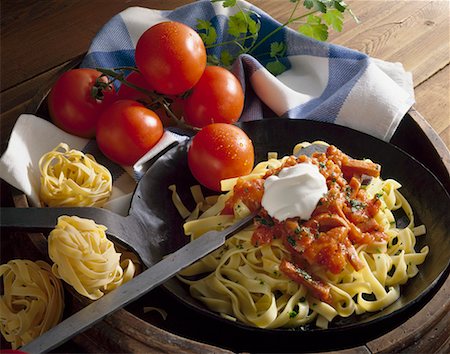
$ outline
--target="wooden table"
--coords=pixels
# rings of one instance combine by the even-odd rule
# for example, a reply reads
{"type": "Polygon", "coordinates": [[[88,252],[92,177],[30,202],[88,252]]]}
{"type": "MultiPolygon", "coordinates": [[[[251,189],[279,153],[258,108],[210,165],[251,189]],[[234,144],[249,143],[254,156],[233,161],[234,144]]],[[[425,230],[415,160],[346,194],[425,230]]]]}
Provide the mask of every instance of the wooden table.
{"type": "MultiPolygon", "coordinates": [[[[1,153],[5,148],[12,128],[17,117],[23,112],[40,87],[48,83],[61,68],[74,59],[82,57],[88,48],[91,40],[104,23],[117,13],[128,7],[137,5],[157,9],[171,9],[189,2],[185,0],[130,0],[126,1],[112,0],[1,0],[1,13],[1,153]]],[[[350,18],[346,19],[343,32],[331,34],[328,41],[358,50],[380,59],[402,63],[406,70],[413,73],[416,101],[412,112],[418,111],[439,136],[436,141],[440,148],[450,147],[450,91],[449,86],[450,68],[450,2],[437,0],[406,1],[348,0],[347,2],[362,23],[357,24],[350,18]]],[[[446,352],[450,351],[448,301],[443,305],[438,301],[450,297],[449,280],[440,291],[422,311],[423,321],[418,321],[416,316],[390,334],[361,347],[346,350],[361,353],[388,351],[446,352]],[[431,315],[434,311],[441,314],[437,319],[431,315]]],[[[292,4],[287,0],[250,0],[254,4],[282,22],[289,16],[292,4]]],[[[1,205],[12,205],[8,186],[1,182],[2,192],[1,205]]],[[[2,263],[12,256],[2,244],[2,263]]]]}

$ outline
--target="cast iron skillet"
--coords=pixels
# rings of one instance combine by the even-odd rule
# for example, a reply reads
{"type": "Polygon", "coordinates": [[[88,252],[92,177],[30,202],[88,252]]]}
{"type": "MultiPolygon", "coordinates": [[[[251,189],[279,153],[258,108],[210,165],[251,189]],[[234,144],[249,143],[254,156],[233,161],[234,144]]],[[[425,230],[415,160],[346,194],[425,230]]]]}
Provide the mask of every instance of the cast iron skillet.
{"type": "MultiPolygon", "coordinates": [[[[335,320],[327,330],[308,327],[296,331],[283,329],[272,330],[258,329],[226,320],[211,312],[190,296],[187,288],[176,279],[172,279],[162,286],[183,304],[205,316],[205,321],[212,321],[216,329],[237,343],[240,351],[290,351],[321,350],[359,344],[384,333],[417,311],[420,304],[428,299],[438,290],[449,271],[450,249],[449,227],[450,223],[450,198],[440,182],[424,166],[396,147],[365,134],[343,127],[320,122],[276,118],[238,124],[247,132],[255,145],[256,161],[265,159],[268,151],[276,151],[280,156],[291,153],[296,143],[303,141],[323,140],[335,145],[354,158],[369,158],[382,165],[382,178],[396,178],[403,186],[401,191],[411,204],[415,214],[417,224],[425,223],[428,235],[419,238],[416,249],[420,250],[426,243],[430,248],[430,252],[418,275],[402,287],[402,296],[397,302],[380,312],[335,320]]],[[[88,208],[66,208],[67,214],[88,217],[106,225],[113,234],[136,235],[137,242],[144,242],[148,250],[145,264],[149,266],[160,260],[163,256],[176,250],[188,241],[182,230],[183,221],[174,207],[168,186],[175,184],[181,197],[189,207],[193,207],[189,187],[197,183],[188,170],[186,154],[188,143],[183,143],[168,151],[151,166],[136,188],[132,201],[129,216],[125,218],[105,212],[88,208]]]]}
{"type": "MultiPolygon", "coordinates": [[[[384,310],[376,313],[335,320],[327,331],[311,327],[295,331],[283,329],[271,330],[253,328],[226,320],[211,312],[190,296],[187,288],[180,282],[174,278],[164,284],[165,289],[183,303],[195,310],[214,318],[216,322],[218,333],[224,333],[239,345],[239,350],[258,351],[288,351],[311,350],[321,350],[364,343],[388,331],[418,311],[420,304],[436,292],[449,272],[450,248],[450,197],[442,185],[429,170],[416,160],[395,146],[351,129],[326,123],[312,121],[283,119],[276,118],[238,124],[251,138],[255,147],[256,161],[265,160],[268,151],[276,151],[281,156],[292,153],[292,149],[298,142],[322,140],[335,145],[354,158],[369,158],[382,165],[381,177],[386,178],[394,178],[404,186],[400,190],[410,203],[415,214],[415,225],[423,223],[427,229],[427,236],[419,237],[415,250],[420,250],[425,244],[431,248],[424,264],[419,267],[420,273],[401,288],[402,295],[399,300],[384,310]]],[[[145,210],[143,217],[151,214],[153,219],[162,221],[153,226],[158,239],[155,251],[164,254],[172,252],[188,241],[182,230],[183,221],[173,205],[168,186],[174,183],[182,199],[190,208],[194,207],[189,187],[197,183],[190,173],[187,164],[187,144],[181,144],[162,156],[147,172],[144,183],[140,182],[132,203],[131,213],[145,210]]]]}

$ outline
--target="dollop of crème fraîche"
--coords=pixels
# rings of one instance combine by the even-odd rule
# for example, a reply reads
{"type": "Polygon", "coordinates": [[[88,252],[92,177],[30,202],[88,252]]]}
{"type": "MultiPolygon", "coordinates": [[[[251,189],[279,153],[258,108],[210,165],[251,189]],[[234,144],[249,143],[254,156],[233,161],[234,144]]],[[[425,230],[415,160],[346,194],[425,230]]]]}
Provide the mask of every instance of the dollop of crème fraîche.
{"type": "Polygon", "coordinates": [[[298,217],[304,220],[308,220],[311,216],[319,201],[328,191],[325,178],[319,171],[318,166],[306,162],[290,167],[283,168],[278,175],[272,175],[265,180],[264,187],[264,194],[262,200],[262,205],[269,215],[279,221],[283,221],[289,218],[298,217]]]}

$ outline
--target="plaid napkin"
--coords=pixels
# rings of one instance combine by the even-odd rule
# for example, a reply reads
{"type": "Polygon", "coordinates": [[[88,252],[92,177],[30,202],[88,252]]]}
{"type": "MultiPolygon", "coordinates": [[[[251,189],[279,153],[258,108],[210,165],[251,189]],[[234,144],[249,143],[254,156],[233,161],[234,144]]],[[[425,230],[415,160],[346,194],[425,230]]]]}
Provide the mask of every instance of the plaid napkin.
{"type": "MultiPolygon", "coordinates": [[[[264,68],[264,59],[256,60],[263,53],[270,52],[268,40],[255,51],[254,56],[242,55],[235,63],[233,69],[245,89],[246,101],[241,120],[246,121],[278,116],[299,119],[311,119],[344,125],[367,133],[387,141],[391,138],[402,118],[414,102],[412,76],[404,70],[400,63],[391,63],[375,60],[362,53],[343,47],[317,41],[304,36],[288,28],[284,28],[275,35],[273,40],[287,43],[286,58],[281,59],[288,70],[276,78],[264,68]]],[[[215,27],[218,35],[218,42],[226,41],[231,39],[227,31],[227,16],[235,13],[235,8],[223,8],[221,2],[213,3],[207,0],[195,2],[171,11],[160,11],[137,7],[128,8],[111,19],[96,36],[82,64],[85,67],[104,67],[135,66],[134,51],[137,42],[142,33],[154,24],[169,20],[181,22],[195,28],[197,24],[197,19],[209,20],[215,27]]],[[[281,25],[264,12],[244,1],[239,1],[239,6],[259,14],[261,23],[260,38],[281,25]]],[[[207,53],[219,56],[224,48],[219,46],[207,53]]]]}
{"type": "MultiPolygon", "coordinates": [[[[271,50],[264,44],[254,53],[255,57],[243,54],[234,64],[233,69],[245,89],[245,105],[241,120],[248,121],[277,116],[299,119],[311,119],[344,125],[370,134],[387,141],[391,138],[403,116],[414,102],[412,78],[410,73],[405,72],[401,64],[385,62],[373,59],[357,51],[307,38],[287,28],[282,28],[273,39],[287,43],[286,57],[282,59],[287,71],[275,77],[264,68],[265,62],[254,59],[260,54],[271,50]]],[[[132,168],[125,168],[114,164],[103,156],[96,146],[95,142],[71,136],[45,120],[29,115],[22,115],[15,125],[7,150],[0,160],[0,177],[26,194],[33,205],[39,206],[39,158],[62,142],[66,142],[71,147],[93,155],[112,172],[114,183],[113,197],[106,207],[121,214],[126,214],[130,199],[137,181],[146,170],[147,162],[173,144],[186,138],[167,131],[161,141],[132,168]]],[[[197,19],[209,20],[215,25],[220,42],[228,39],[226,18],[236,10],[224,9],[220,3],[212,3],[206,0],[197,2],[169,11],[160,11],[137,7],[131,7],[113,17],[97,34],[81,66],[112,68],[122,66],[135,66],[134,49],[141,34],[154,24],[168,20],[179,21],[195,28],[197,19]]],[[[260,15],[261,27],[260,37],[281,26],[266,13],[244,1],[239,1],[239,7],[250,9],[260,15]]],[[[217,47],[210,54],[220,55],[221,47],[217,47]]]]}

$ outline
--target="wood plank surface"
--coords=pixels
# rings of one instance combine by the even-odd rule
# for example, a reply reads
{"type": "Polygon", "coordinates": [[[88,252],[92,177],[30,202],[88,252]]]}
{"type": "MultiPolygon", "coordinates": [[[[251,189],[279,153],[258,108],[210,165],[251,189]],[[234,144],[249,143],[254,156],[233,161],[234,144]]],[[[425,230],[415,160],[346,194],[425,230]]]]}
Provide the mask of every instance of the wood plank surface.
{"type": "MultiPolygon", "coordinates": [[[[193,1],[185,0],[39,0],[0,0],[0,152],[4,151],[12,128],[18,116],[23,113],[37,92],[55,78],[55,74],[75,58],[80,57],[86,52],[95,34],[113,15],[130,6],[141,6],[157,9],[171,9],[193,1]]],[[[412,111],[421,113],[416,115],[425,130],[430,131],[428,123],[440,137],[433,136],[434,142],[443,151],[450,146],[450,0],[347,0],[361,23],[357,23],[347,15],[342,33],[331,32],[329,42],[355,49],[377,58],[402,63],[407,71],[413,73],[416,102],[412,111]]],[[[449,277],[440,292],[421,312],[392,332],[363,346],[348,349],[340,352],[349,354],[382,352],[417,353],[429,352],[450,353],[450,321],[448,297],[449,297],[449,277]]],[[[206,352],[221,352],[222,350],[208,346],[197,346],[195,342],[152,328],[148,332],[140,333],[141,321],[125,329],[124,324],[114,323],[117,317],[111,317],[109,324],[103,323],[88,334],[78,337],[75,342],[88,351],[100,350],[94,338],[106,335],[111,328],[127,343],[129,352],[142,352],[149,349],[162,352],[175,352],[182,349],[188,352],[198,352],[200,347],[206,352]],[[151,335],[158,339],[151,343],[151,335]]],[[[289,0],[250,0],[250,2],[281,22],[287,21],[293,7],[289,0]]],[[[3,182],[1,188],[2,206],[12,203],[3,182]]],[[[103,351],[108,352],[114,351],[114,343],[104,343],[103,351]]],[[[24,235],[10,234],[8,239],[12,242],[24,235]]],[[[2,252],[2,261],[12,255],[2,252]]],[[[448,153],[444,160],[449,166],[448,153]]],[[[293,29],[299,24],[292,24],[293,29]]]]}
{"type": "Polygon", "coordinates": [[[184,0],[173,0],[167,1],[145,0],[116,1],[104,0],[72,0],[68,1],[50,0],[39,1],[25,0],[3,0],[2,5],[1,29],[2,43],[2,48],[8,48],[7,52],[2,50],[2,67],[7,68],[1,72],[1,91],[8,89],[31,78],[86,52],[92,39],[101,27],[113,16],[124,9],[133,6],[142,6],[157,9],[170,9],[188,3],[184,0]]]}

